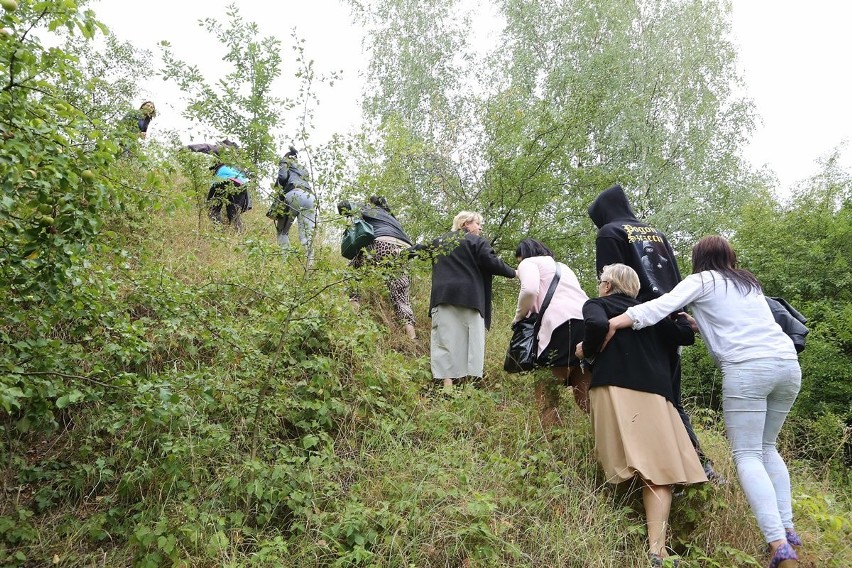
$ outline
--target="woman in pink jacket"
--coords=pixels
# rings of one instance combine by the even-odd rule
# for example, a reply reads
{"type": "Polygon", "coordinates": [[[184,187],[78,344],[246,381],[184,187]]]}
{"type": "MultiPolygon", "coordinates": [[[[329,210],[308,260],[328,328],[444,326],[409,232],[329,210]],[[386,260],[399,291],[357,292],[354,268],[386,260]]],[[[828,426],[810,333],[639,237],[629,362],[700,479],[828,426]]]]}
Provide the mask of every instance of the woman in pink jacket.
{"type": "MultiPolygon", "coordinates": [[[[555,273],[557,264],[560,268],[560,278],[550,303],[543,316],[538,335],[538,365],[550,368],[553,375],[561,384],[572,387],[576,403],[584,412],[588,412],[588,389],[591,377],[581,369],[579,360],[574,353],[576,344],[583,340],[583,319],[582,308],[588,297],[582,289],[576,276],[568,266],[555,260],[552,251],[538,240],[528,238],[521,241],[516,249],[516,257],[519,262],[517,273],[521,286],[513,324],[531,313],[538,313],[555,273]]],[[[548,425],[559,421],[558,410],[558,391],[544,381],[536,384],[536,399],[540,408],[542,423],[548,425]]]]}

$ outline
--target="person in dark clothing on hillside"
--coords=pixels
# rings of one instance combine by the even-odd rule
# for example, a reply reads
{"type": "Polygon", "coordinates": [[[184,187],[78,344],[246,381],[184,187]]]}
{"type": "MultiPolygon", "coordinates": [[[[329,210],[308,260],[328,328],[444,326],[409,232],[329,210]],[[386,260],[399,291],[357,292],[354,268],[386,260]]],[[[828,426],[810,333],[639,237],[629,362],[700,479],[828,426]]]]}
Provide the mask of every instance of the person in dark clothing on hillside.
{"type": "Polygon", "coordinates": [[[123,158],[129,157],[136,146],[137,138],[142,139],[146,138],[148,129],[151,122],[156,115],[156,110],[153,102],[149,101],[144,101],[138,110],[129,109],[120,119],[117,124],[117,132],[116,132],[119,149],[118,157],[123,158]]]}
{"type": "Polygon", "coordinates": [[[444,387],[451,387],[453,383],[467,377],[477,379],[483,377],[485,346],[485,330],[491,327],[492,281],[494,275],[515,278],[516,271],[499,258],[488,241],[480,235],[482,218],[479,213],[463,211],[455,216],[451,231],[427,244],[416,245],[409,251],[432,259],[433,269],[429,311],[432,322],[430,357],[433,379],[443,381],[444,387]]]}
{"type": "MultiPolygon", "coordinates": [[[[213,173],[214,179],[208,192],[207,201],[210,206],[209,217],[216,223],[222,223],[221,210],[224,205],[229,224],[238,231],[242,230],[241,213],[251,209],[251,203],[247,188],[249,179],[240,169],[217,160],[210,169],[213,173]]],[[[226,139],[216,144],[203,143],[187,145],[187,148],[192,151],[213,155],[219,157],[229,149],[238,149],[237,144],[226,139]]]]}
{"type": "Polygon", "coordinates": [[[639,279],[635,271],[623,263],[604,266],[599,278],[599,297],[587,301],[583,307],[585,338],[577,347],[577,357],[594,358],[594,363],[589,394],[596,455],[603,469],[607,483],[620,483],[638,478],[642,484],[651,566],[678,566],[677,560],[667,561],[666,539],[672,495],[672,486],[705,482],[707,478],[675,405],[670,363],[679,346],[693,344],[695,339],[689,320],[681,314],[676,320],[665,318],[657,324],[638,331],[627,329],[619,331],[603,349],[612,317],[638,304],[639,279]]]}
{"type": "Polygon", "coordinates": [[[225,139],[214,144],[206,143],[199,143],[186,145],[188,149],[194,152],[198,152],[212,155],[219,156],[229,150],[234,150],[239,148],[236,143],[228,139],[225,139]]]}
{"type": "MultiPolygon", "coordinates": [[[[389,269],[386,282],[397,318],[403,323],[406,334],[411,340],[416,339],[415,319],[409,296],[410,288],[410,279],[400,261],[401,253],[411,247],[411,241],[392,212],[385,198],[381,196],[371,196],[367,204],[351,203],[345,200],[338,203],[338,212],[348,217],[359,215],[374,228],[375,241],[360,251],[348,264],[354,268],[361,268],[368,263],[389,269]]],[[[360,296],[354,288],[350,294],[350,300],[356,308],[360,303],[360,296]]]]}
{"type": "Polygon", "coordinates": [[[139,138],[146,138],[149,125],[152,120],[156,115],[156,111],[154,103],[150,101],[143,102],[134,118],[139,131],[139,138]]]}
{"type": "MultiPolygon", "coordinates": [[[[640,280],[640,288],[637,298],[639,302],[654,299],[669,291],[680,282],[681,277],[673,250],[664,233],[637,218],[622,187],[616,184],[600,193],[588,208],[588,214],[598,229],[596,240],[596,268],[599,275],[604,266],[619,263],[627,265],[635,270],[640,280]]],[[[681,400],[681,370],[680,355],[678,350],[672,354],[672,382],[674,397],[672,401],[680,416],[710,481],[724,482],[723,478],[714,471],[712,462],[703,452],[681,400]]]]}
{"type": "Polygon", "coordinates": [[[297,161],[298,152],[295,147],[290,146],[288,151],[279,163],[279,169],[275,184],[279,190],[272,205],[267,213],[267,217],[275,221],[277,241],[283,252],[290,248],[289,232],[292,226],[294,219],[298,218],[299,239],[306,252],[308,263],[313,258],[312,241],[316,223],[316,201],[306,171],[297,161]]]}

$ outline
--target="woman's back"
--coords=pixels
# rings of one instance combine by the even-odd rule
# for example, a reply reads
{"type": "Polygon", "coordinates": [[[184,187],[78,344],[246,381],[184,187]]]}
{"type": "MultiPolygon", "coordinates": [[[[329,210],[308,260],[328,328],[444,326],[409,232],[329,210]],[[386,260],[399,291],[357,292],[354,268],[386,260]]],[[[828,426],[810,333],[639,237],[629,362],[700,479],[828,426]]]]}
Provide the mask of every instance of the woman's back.
{"type": "MultiPolygon", "coordinates": [[[[545,322],[550,318],[552,327],[556,327],[569,319],[582,319],[582,307],[588,297],[582,289],[574,272],[564,263],[560,263],[560,278],[550,304],[545,314],[545,322]]],[[[526,303],[521,301],[527,294],[534,299],[528,310],[538,313],[555,273],[555,260],[548,256],[537,256],[523,259],[518,266],[517,272],[521,287],[519,298],[519,309],[526,307],[526,303]]],[[[520,315],[524,317],[525,313],[520,315]]]]}
{"type": "Polygon", "coordinates": [[[396,238],[410,245],[411,241],[399,222],[393,215],[380,207],[370,204],[360,206],[360,210],[362,218],[373,226],[375,236],[379,237],[383,236],[396,238]]]}
{"type": "Polygon", "coordinates": [[[797,356],[791,339],[787,336],[776,322],[761,290],[753,289],[746,291],[737,288],[734,281],[715,271],[704,271],[687,277],[683,283],[695,290],[693,300],[689,302],[703,338],[714,359],[719,362],[736,362],[766,357],[777,357],[794,360],[797,356]]]}
{"type": "Polygon", "coordinates": [[[615,386],[659,394],[672,402],[673,398],[671,379],[677,346],[694,344],[694,335],[686,320],[676,322],[666,317],[655,325],[639,330],[625,329],[617,331],[604,349],[600,349],[609,328],[609,319],[624,312],[628,308],[637,304],[638,300],[622,294],[614,294],[589,300],[583,308],[585,329],[584,350],[586,357],[594,357],[594,367],[591,386],[615,386]]]}

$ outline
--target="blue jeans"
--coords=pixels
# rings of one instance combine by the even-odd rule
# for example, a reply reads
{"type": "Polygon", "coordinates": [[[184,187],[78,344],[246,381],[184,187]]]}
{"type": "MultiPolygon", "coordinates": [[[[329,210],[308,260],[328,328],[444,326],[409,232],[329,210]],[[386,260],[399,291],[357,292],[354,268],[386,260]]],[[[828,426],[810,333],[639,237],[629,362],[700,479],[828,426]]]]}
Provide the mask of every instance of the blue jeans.
{"type": "Polygon", "coordinates": [[[725,423],[740,483],[766,541],[771,542],[785,539],[785,527],[793,528],[790,481],[788,470],[776,447],[777,436],[800,390],[801,371],[797,360],[764,358],[743,362],[722,364],[723,380],[723,404],[725,423]]]}

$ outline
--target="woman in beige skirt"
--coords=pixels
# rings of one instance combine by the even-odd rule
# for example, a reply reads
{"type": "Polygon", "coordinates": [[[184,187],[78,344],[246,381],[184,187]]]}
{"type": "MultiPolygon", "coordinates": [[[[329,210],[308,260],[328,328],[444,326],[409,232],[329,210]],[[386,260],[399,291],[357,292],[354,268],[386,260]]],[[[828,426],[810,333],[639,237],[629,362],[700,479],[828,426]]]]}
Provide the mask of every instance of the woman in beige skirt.
{"type": "Polygon", "coordinates": [[[606,343],[610,317],[623,313],[628,307],[638,304],[636,298],[640,285],[636,271],[622,263],[605,266],[599,280],[600,297],[587,301],[583,308],[585,339],[577,348],[577,356],[594,362],[590,392],[591,417],[597,456],[609,483],[618,483],[639,477],[643,483],[643,501],[645,509],[651,566],[662,566],[667,555],[666,538],[673,484],[690,484],[708,481],[673,402],[672,369],[678,346],[693,344],[694,334],[687,319],[681,315],[677,320],[666,318],[658,324],[639,331],[628,329],[620,330],[606,343]]]}

